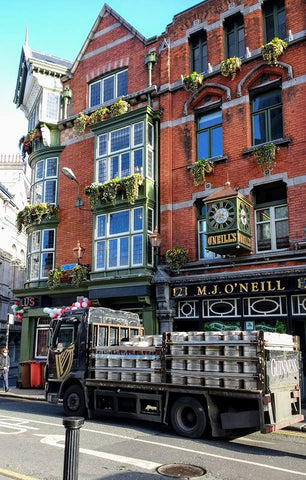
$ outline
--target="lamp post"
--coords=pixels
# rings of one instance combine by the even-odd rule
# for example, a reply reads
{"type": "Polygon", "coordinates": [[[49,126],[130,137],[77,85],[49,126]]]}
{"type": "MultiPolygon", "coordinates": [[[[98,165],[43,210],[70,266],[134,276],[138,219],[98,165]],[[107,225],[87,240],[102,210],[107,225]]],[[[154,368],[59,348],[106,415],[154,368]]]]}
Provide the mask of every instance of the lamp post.
{"type": "Polygon", "coordinates": [[[62,167],[61,171],[67,178],[76,182],[77,184],[77,200],[75,204],[76,207],[79,207],[85,205],[80,197],[80,192],[79,183],[74,173],[70,168],[66,167],[62,167]]]}
{"type": "Polygon", "coordinates": [[[77,247],[73,248],[74,255],[77,260],[78,265],[80,265],[80,260],[82,259],[85,248],[82,247],[80,243],[80,241],[77,242],[77,247]]]}
{"type": "Polygon", "coordinates": [[[159,263],[158,262],[158,248],[160,247],[161,241],[161,237],[156,226],[154,229],[153,233],[148,235],[149,240],[152,247],[153,247],[155,256],[155,264],[159,263]]]}

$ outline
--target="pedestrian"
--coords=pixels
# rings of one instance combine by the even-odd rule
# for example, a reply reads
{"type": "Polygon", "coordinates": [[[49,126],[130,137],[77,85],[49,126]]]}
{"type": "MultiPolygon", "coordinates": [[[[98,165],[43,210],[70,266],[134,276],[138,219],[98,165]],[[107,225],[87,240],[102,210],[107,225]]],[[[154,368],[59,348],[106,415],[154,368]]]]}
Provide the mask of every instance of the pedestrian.
{"type": "Polygon", "coordinates": [[[3,379],[3,383],[4,391],[7,392],[9,391],[8,380],[8,374],[10,366],[10,358],[8,354],[8,348],[4,347],[1,349],[0,356],[0,375],[3,379]]]}

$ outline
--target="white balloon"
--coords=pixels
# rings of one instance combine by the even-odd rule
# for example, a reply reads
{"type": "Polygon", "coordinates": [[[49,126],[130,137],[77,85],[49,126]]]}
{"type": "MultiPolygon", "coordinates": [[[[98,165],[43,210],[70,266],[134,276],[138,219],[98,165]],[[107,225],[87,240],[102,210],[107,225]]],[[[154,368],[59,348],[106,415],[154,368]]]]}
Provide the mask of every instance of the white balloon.
{"type": "Polygon", "coordinates": [[[84,302],[83,300],[82,307],[85,308],[87,307],[87,302],[84,302]]]}
{"type": "Polygon", "coordinates": [[[56,311],[57,314],[60,314],[61,313],[61,309],[59,308],[57,308],[56,311]]]}
{"type": "Polygon", "coordinates": [[[84,300],[82,301],[87,303],[88,301],[88,299],[89,298],[85,297],[82,299],[84,300]]]}
{"type": "Polygon", "coordinates": [[[77,310],[77,307],[72,307],[71,310],[77,310]]]}
{"type": "Polygon", "coordinates": [[[43,310],[44,313],[50,313],[50,309],[47,307],[46,306],[43,310]]]}
{"type": "Polygon", "coordinates": [[[56,313],[50,312],[49,314],[50,318],[54,318],[55,314],[56,313]]]}
{"type": "Polygon", "coordinates": [[[80,303],[79,302],[75,302],[75,307],[79,308],[80,307],[80,303]]]}

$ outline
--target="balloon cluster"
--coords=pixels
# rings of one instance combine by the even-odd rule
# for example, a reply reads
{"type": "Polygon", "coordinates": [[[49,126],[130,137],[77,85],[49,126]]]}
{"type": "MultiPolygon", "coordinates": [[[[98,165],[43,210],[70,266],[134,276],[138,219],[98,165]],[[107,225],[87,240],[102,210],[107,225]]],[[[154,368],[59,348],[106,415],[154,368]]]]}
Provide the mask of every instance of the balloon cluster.
{"type": "Polygon", "coordinates": [[[85,297],[76,302],[72,303],[72,305],[68,307],[55,308],[51,308],[45,307],[43,310],[43,312],[48,314],[51,319],[55,319],[61,316],[64,312],[77,310],[81,308],[84,308],[92,306],[92,301],[85,297]]]}
{"type": "Polygon", "coordinates": [[[20,306],[19,301],[15,301],[11,308],[14,314],[14,318],[15,316],[17,320],[21,322],[24,311],[20,306]]]}

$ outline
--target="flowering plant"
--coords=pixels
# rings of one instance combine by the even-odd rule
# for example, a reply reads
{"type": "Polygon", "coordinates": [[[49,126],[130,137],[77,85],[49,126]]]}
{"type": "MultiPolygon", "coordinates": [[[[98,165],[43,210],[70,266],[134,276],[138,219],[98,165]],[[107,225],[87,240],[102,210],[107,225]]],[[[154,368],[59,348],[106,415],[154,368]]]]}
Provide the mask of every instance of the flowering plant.
{"type": "Polygon", "coordinates": [[[203,83],[204,75],[202,74],[198,74],[197,72],[193,72],[183,77],[183,84],[185,91],[189,91],[193,94],[197,93],[197,92],[199,88],[202,84],[203,83]]]}
{"type": "Polygon", "coordinates": [[[278,57],[282,54],[284,50],[287,46],[286,42],[277,37],[275,37],[269,42],[265,45],[261,45],[261,51],[263,59],[267,61],[269,65],[274,65],[274,66],[278,65],[278,57]]]}
{"type": "Polygon", "coordinates": [[[204,158],[202,158],[194,163],[191,171],[193,178],[195,187],[203,183],[205,183],[206,173],[211,173],[213,170],[213,162],[204,158]]]}
{"type": "Polygon", "coordinates": [[[258,166],[263,173],[266,169],[272,170],[276,165],[275,159],[276,155],[276,152],[280,149],[272,142],[269,143],[261,146],[259,146],[254,148],[253,153],[256,158],[258,166]]]}
{"type": "Polygon", "coordinates": [[[127,199],[128,203],[133,204],[138,196],[139,192],[139,186],[141,186],[143,182],[143,178],[138,172],[129,176],[122,178],[121,180],[117,177],[104,183],[95,182],[90,185],[85,187],[84,193],[89,199],[90,204],[91,208],[95,208],[98,201],[105,201],[110,202],[114,205],[116,201],[117,192],[121,190],[127,199]]]}
{"type": "Polygon", "coordinates": [[[220,65],[220,70],[222,75],[226,77],[230,75],[232,76],[232,79],[234,79],[236,75],[237,70],[241,68],[241,59],[238,57],[234,56],[234,57],[229,58],[222,61],[220,65]]]}
{"type": "Polygon", "coordinates": [[[180,247],[176,245],[173,248],[166,251],[166,261],[169,266],[170,270],[174,272],[179,272],[179,271],[188,261],[188,250],[184,248],[180,247]]]}
{"type": "Polygon", "coordinates": [[[47,203],[37,203],[39,204],[29,205],[19,212],[16,219],[16,224],[18,233],[21,233],[22,229],[30,226],[33,224],[40,224],[42,220],[56,218],[58,209],[55,205],[47,203]]]}
{"type": "Polygon", "coordinates": [[[89,269],[88,268],[86,265],[76,265],[72,270],[72,282],[71,282],[73,286],[78,287],[80,286],[82,282],[86,281],[88,278],[89,269]]]}

